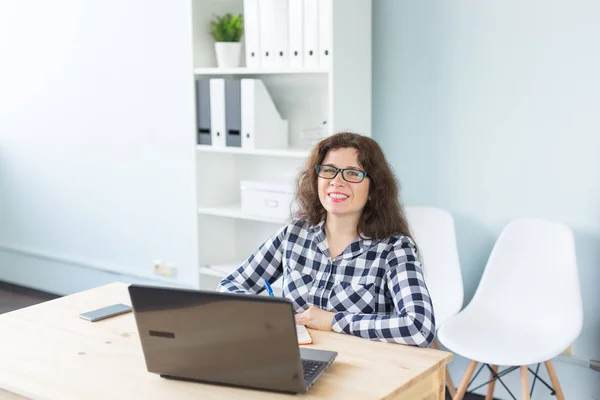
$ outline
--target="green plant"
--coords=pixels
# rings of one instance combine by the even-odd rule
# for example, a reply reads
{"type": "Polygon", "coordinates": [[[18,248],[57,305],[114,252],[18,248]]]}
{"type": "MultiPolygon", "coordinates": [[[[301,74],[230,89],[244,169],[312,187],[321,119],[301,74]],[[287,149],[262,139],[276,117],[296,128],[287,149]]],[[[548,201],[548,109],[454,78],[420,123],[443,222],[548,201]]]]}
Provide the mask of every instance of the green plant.
{"type": "Polygon", "coordinates": [[[227,13],[226,15],[220,16],[215,15],[215,19],[211,23],[211,33],[216,42],[239,42],[243,32],[243,15],[234,15],[227,13]]]}

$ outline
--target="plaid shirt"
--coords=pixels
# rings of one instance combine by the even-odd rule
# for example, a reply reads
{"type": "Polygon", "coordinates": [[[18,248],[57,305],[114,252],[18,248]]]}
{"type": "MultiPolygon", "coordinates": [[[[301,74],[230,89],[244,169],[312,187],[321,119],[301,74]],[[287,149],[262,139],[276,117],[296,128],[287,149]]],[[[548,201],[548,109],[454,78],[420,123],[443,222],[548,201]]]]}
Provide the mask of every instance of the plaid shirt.
{"type": "Polygon", "coordinates": [[[426,347],[432,342],[435,334],[435,322],[433,308],[413,242],[407,236],[395,235],[383,240],[366,240],[357,238],[339,255],[331,260],[323,223],[311,225],[303,221],[296,221],[281,228],[238,268],[219,283],[218,290],[239,293],[261,293],[265,288],[263,277],[272,283],[283,275],[282,295],[291,301],[296,312],[300,312],[314,305],[325,310],[335,312],[332,325],[334,331],[370,339],[426,347]]]}

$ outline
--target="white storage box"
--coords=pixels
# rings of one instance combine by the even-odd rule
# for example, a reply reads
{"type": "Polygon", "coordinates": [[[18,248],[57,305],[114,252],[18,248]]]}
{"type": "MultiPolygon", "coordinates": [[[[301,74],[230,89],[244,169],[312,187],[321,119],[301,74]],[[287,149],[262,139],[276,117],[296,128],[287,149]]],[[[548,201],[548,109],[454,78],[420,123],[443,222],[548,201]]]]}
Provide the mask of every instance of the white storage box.
{"type": "Polygon", "coordinates": [[[272,218],[288,219],[291,214],[295,212],[294,197],[294,186],[290,184],[275,182],[247,181],[240,181],[242,211],[250,215],[272,218]]]}

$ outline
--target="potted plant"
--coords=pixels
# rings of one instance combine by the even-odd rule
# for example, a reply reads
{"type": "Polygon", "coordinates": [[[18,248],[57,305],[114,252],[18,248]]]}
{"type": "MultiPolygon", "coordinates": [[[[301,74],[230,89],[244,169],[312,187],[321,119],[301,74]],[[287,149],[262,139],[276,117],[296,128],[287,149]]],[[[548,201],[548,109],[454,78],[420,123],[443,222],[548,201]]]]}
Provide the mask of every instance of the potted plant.
{"type": "Polygon", "coordinates": [[[233,68],[240,66],[241,52],[241,45],[240,40],[243,33],[243,17],[241,14],[235,15],[228,13],[222,16],[216,16],[211,23],[211,33],[215,41],[215,48],[218,67],[233,68]]]}

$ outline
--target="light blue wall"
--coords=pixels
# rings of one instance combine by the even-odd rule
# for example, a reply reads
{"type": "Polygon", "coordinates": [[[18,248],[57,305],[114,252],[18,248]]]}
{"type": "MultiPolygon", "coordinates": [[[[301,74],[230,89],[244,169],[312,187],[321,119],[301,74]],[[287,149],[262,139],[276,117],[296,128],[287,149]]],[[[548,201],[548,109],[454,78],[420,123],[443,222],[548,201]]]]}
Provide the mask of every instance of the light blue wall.
{"type": "Polygon", "coordinates": [[[137,281],[198,288],[198,252],[196,188],[194,85],[191,73],[192,55],[190,4],[186,1],[174,3],[130,0],[126,2],[81,1],[35,2],[35,13],[30,2],[0,0],[0,239],[0,280],[60,294],[67,294],[103,284],[109,280],[137,281]],[[178,272],[168,277],[154,275],[154,259],[174,265],[178,272]]]}
{"type": "MultiPolygon", "coordinates": [[[[403,185],[403,199],[406,205],[425,204],[449,209],[455,216],[467,303],[474,292],[495,239],[505,224],[512,218],[527,216],[547,218],[567,223],[575,232],[585,317],[584,329],[574,348],[576,357],[600,359],[600,26],[598,22],[600,3],[591,1],[519,1],[485,2],[472,0],[463,2],[375,0],[373,18],[373,136],[383,146],[403,185]]],[[[584,371],[591,381],[583,384],[581,395],[600,391],[600,373],[584,371]]],[[[463,373],[453,366],[455,380],[463,373]]],[[[463,360],[454,363],[464,370],[463,360]]],[[[570,370],[565,376],[577,376],[570,370]]]]}

